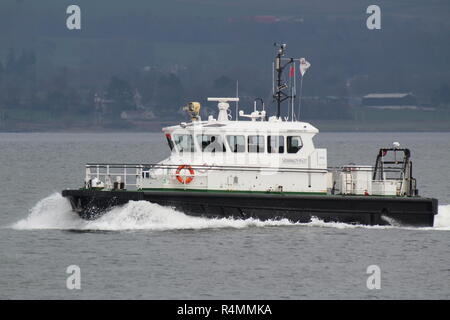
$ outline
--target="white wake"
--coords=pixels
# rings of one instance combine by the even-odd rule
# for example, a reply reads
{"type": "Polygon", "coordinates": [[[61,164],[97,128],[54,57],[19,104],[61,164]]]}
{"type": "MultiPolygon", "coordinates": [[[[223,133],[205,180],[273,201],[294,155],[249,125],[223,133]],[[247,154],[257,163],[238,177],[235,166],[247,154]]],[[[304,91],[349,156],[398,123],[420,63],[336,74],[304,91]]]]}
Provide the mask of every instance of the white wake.
{"type": "MultiPolygon", "coordinates": [[[[27,217],[13,224],[11,228],[19,230],[49,229],[84,230],[104,230],[108,231],[131,230],[166,230],[189,229],[232,228],[264,227],[275,226],[291,226],[295,225],[316,227],[349,228],[399,228],[390,226],[366,226],[332,222],[327,223],[315,218],[309,223],[292,223],[286,219],[263,221],[251,218],[246,220],[229,218],[213,219],[189,216],[173,209],[145,201],[131,201],[125,205],[114,208],[98,219],[93,221],[87,221],[80,218],[71,209],[70,202],[59,193],[54,193],[38,202],[30,211],[27,217]]],[[[435,220],[433,228],[421,228],[423,229],[450,230],[450,205],[440,205],[435,220]]]]}
{"type": "Polygon", "coordinates": [[[435,217],[434,224],[434,228],[438,229],[449,230],[450,230],[450,204],[446,204],[448,205],[439,205],[438,209],[438,213],[435,217]]]}
{"type": "Polygon", "coordinates": [[[278,220],[262,221],[255,219],[233,219],[229,218],[213,219],[189,216],[173,209],[145,201],[131,201],[125,205],[114,208],[96,220],[88,221],[79,218],[77,214],[72,211],[69,201],[63,197],[58,192],[40,201],[30,210],[28,217],[19,221],[10,227],[21,230],[32,229],[67,229],[90,230],[165,230],[188,229],[227,228],[239,228],[273,226],[281,226],[292,225],[292,223],[286,219],[278,220]]]}

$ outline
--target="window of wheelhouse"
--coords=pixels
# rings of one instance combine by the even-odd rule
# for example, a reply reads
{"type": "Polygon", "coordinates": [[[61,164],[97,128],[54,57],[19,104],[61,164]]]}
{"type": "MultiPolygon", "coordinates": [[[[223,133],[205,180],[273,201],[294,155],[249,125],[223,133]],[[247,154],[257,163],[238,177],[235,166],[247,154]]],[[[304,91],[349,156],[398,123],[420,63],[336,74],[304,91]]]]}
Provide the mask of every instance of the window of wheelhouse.
{"type": "Polygon", "coordinates": [[[283,145],[285,144],[284,140],[284,136],[267,136],[267,143],[268,153],[284,153],[285,146],[283,145]]]}
{"type": "Polygon", "coordinates": [[[300,136],[288,136],[287,139],[287,152],[290,153],[296,153],[302,148],[303,144],[300,136]]]}
{"type": "Polygon", "coordinates": [[[260,135],[249,135],[248,138],[248,152],[253,153],[264,153],[265,149],[264,140],[264,136],[260,135]]]}
{"type": "Polygon", "coordinates": [[[164,136],[166,136],[167,142],[170,149],[172,151],[174,147],[174,143],[173,142],[170,134],[168,133],[164,136]]]}
{"type": "Polygon", "coordinates": [[[232,152],[236,153],[240,153],[245,152],[246,148],[245,143],[245,136],[241,135],[230,135],[226,137],[226,138],[231,151],[232,152]]]}
{"type": "Polygon", "coordinates": [[[173,140],[177,148],[180,153],[185,152],[194,152],[195,150],[194,141],[192,135],[188,134],[174,134],[173,136],[173,140]]]}
{"type": "Polygon", "coordinates": [[[219,135],[197,135],[197,140],[203,152],[225,152],[226,150],[222,137],[219,135]]]}

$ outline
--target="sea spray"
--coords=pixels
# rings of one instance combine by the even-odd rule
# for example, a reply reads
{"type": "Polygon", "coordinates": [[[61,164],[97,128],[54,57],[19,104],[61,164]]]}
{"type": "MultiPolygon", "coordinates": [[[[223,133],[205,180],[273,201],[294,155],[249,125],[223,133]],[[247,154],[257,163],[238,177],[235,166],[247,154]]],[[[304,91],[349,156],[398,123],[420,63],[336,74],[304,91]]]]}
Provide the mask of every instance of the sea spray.
{"type": "Polygon", "coordinates": [[[72,211],[69,201],[58,193],[56,193],[39,201],[30,211],[28,217],[19,221],[10,227],[21,230],[46,229],[66,229],[89,230],[109,230],[113,231],[126,230],[165,230],[188,229],[234,228],[258,227],[271,226],[280,226],[293,225],[288,219],[263,221],[251,218],[247,220],[227,218],[218,218],[214,219],[190,216],[169,207],[164,207],[157,204],[145,201],[131,201],[122,206],[115,207],[96,220],[89,221],[79,218],[77,214],[72,211]]]}
{"type": "Polygon", "coordinates": [[[77,224],[80,224],[81,220],[75,212],[73,212],[69,201],[59,193],[55,193],[39,201],[29,212],[28,216],[12,225],[12,228],[17,229],[61,229],[78,228],[77,224]]]}
{"type": "Polygon", "coordinates": [[[227,228],[243,228],[255,226],[273,226],[288,225],[293,224],[286,219],[274,221],[262,221],[254,219],[246,219],[246,220],[226,218],[215,219],[189,216],[183,213],[168,207],[164,207],[157,204],[144,201],[132,201],[120,207],[114,208],[98,219],[89,223],[87,227],[96,230],[138,230],[142,229],[151,230],[198,229],[227,228]]]}
{"type": "Polygon", "coordinates": [[[438,208],[438,213],[435,217],[434,222],[434,227],[437,228],[442,229],[446,229],[450,230],[450,204],[446,204],[448,205],[440,205],[438,208]]]}

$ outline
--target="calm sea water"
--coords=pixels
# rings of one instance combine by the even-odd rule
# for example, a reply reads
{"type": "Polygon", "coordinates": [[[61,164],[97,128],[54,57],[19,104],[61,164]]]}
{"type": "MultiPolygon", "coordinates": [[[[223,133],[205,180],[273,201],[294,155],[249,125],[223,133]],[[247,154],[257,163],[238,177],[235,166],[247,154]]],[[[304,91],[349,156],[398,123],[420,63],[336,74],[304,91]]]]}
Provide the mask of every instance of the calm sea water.
{"type": "Polygon", "coordinates": [[[355,164],[373,164],[379,147],[390,146],[395,140],[412,150],[414,169],[421,195],[439,198],[439,211],[434,228],[366,227],[316,221],[306,224],[292,224],[286,221],[274,222],[219,220],[196,218],[151,203],[135,202],[113,210],[99,220],[92,222],[81,221],[71,210],[68,202],[60,196],[61,189],[82,185],[85,162],[157,162],[169,154],[162,134],[134,134],[114,133],[92,134],[67,134],[61,133],[29,134],[0,133],[0,299],[92,299],[329,299],[385,299],[450,299],[450,133],[321,133],[315,140],[317,146],[328,148],[329,165],[355,164]],[[66,284],[68,265],[78,265],[81,270],[81,290],[67,290],[66,284]],[[381,290],[368,290],[366,284],[367,278],[366,269],[371,264],[381,268],[381,290]]]}

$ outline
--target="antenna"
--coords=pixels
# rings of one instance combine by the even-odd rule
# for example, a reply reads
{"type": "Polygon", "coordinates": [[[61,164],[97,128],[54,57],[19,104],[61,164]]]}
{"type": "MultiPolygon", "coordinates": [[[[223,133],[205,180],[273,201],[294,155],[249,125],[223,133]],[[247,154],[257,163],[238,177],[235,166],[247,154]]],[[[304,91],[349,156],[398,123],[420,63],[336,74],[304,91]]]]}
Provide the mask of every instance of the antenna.
{"type": "Polygon", "coordinates": [[[284,69],[289,65],[294,62],[293,58],[286,59],[289,60],[283,66],[282,62],[283,58],[282,58],[285,54],[286,44],[280,44],[274,43],[274,47],[275,46],[279,47],[276,55],[274,67],[276,72],[277,72],[276,89],[273,95],[273,99],[277,101],[277,118],[280,118],[281,114],[281,103],[285,100],[292,97],[290,95],[286,94],[283,90],[288,88],[287,84],[282,82],[282,74],[284,69]]]}
{"type": "Polygon", "coordinates": [[[295,104],[295,99],[297,94],[296,75],[296,66],[294,61],[294,66],[293,83],[292,92],[291,96],[292,100],[291,99],[292,107],[292,122],[294,121],[295,115],[295,110],[294,112],[295,104]]]}
{"type": "Polygon", "coordinates": [[[236,98],[237,98],[235,106],[236,110],[236,117],[235,121],[238,121],[238,112],[239,96],[239,82],[240,81],[236,80],[236,98]]]}
{"type": "Polygon", "coordinates": [[[265,107],[263,99],[258,97],[259,98],[255,98],[254,101],[254,111],[257,111],[257,101],[260,101],[262,106],[262,111],[265,111],[265,107]]]}
{"type": "Polygon", "coordinates": [[[275,87],[274,89],[275,84],[274,77],[274,62],[272,62],[272,96],[274,96],[275,92],[275,87]]]}

